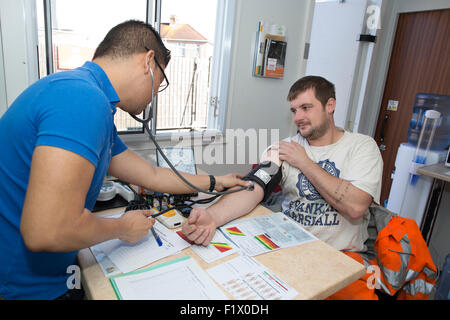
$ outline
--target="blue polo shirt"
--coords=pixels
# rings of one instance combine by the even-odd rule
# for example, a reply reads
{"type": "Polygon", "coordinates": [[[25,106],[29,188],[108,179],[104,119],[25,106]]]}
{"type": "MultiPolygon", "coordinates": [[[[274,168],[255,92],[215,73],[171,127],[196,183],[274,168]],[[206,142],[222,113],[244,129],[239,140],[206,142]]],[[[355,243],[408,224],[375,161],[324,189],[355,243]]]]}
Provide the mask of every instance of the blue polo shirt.
{"type": "Polygon", "coordinates": [[[36,82],[20,94],[0,119],[0,284],[0,297],[7,299],[53,299],[68,291],[67,280],[74,274],[68,266],[76,264],[76,252],[51,253],[47,252],[32,252],[27,249],[20,233],[20,224],[25,195],[27,188],[32,157],[35,146],[44,145],[58,147],[79,154],[91,162],[95,167],[95,172],[85,200],[85,208],[92,210],[101,187],[103,179],[108,169],[111,157],[125,151],[126,147],[118,136],[113,120],[119,98],[105,72],[96,63],[86,62],[83,66],[74,70],[52,74],[36,82]]]}

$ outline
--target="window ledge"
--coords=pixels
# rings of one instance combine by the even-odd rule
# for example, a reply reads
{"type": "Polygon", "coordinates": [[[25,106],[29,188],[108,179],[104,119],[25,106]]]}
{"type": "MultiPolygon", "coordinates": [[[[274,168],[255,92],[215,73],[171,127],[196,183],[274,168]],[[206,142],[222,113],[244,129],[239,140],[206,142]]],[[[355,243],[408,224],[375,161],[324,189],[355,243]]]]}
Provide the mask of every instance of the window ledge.
{"type": "MultiPolygon", "coordinates": [[[[162,147],[174,146],[181,147],[189,147],[214,144],[226,144],[223,133],[218,130],[206,130],[199,132],[166,133],[161,133],[156,135],[155,138],[158,143],[162,147]]],[[[121,135],[120,137],[127,146],[133,151],[146,150],[156,150],[156,147],[147,134],[136,134],[132,136],[128,135],[121,135]]]]}

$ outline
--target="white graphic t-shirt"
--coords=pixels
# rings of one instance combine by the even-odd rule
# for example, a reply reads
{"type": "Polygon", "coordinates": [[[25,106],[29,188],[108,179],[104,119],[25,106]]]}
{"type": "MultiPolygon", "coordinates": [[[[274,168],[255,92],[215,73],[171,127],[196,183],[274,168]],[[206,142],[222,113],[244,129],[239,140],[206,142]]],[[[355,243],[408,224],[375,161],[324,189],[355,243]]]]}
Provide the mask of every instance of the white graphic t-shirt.
{"type": "MultiPolygon", "coordinates": [[[[317,237],[339,250],[356,251],[364,251],[368,249],[363,245],[368,237],[367,228],[370,216],[367,210],[364,216],[355,220],[343,216],[327,203],[301,171],[284,161],[282,165],[283,177],[281,183],[283,195],[282,209],[284,214],[292,218],[317,237]]],[[[380,199],[383,162],[376,142],[369,136],[345,131],[340,140],[332,145],[318,147],[312,146],[299,134],[283,141],[295,141],[304,147],[307,154],[310,158],[327,172],[332,175],[351,182],[354,186],[371,195],[375,203],[379,204],[380,199]]]]}

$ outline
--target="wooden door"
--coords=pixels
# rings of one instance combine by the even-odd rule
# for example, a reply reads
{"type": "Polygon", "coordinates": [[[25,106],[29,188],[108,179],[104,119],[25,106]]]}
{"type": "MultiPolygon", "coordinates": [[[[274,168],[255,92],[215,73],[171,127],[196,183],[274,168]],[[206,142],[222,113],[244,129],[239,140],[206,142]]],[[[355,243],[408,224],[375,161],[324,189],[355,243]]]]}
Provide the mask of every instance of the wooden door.
{"type": "Polygon", "coordinates": [[[375,139],[380,149],[384,163],[381,199],[381,206],[388,197],[392,181],[391,175],[395,167],[396,154],[400,144],[407,141],[407,133],[415,98],[417,93],[450,94],[450,9],[419,12],[405,13],[399,15],[398,23],[386,82],[375,135],[375,139]],[[388,110],[388,101],[398,101],[397,111],[388,110]]]}

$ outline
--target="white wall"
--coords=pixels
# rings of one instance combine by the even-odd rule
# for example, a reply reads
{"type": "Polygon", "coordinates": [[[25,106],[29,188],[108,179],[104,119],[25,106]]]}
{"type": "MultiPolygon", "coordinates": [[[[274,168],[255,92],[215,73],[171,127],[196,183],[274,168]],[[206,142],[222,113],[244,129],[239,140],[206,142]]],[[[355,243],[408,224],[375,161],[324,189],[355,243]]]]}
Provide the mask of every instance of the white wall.
{"type": "MultiPolygon", "coordinates": [[[[370,69],[373,62],[373,54],[376,43],[366,42],[361,42],[358,50],[359,52],[358,59],[355,70],[352,87],[350,95],[349,106],[346,122],[346,128],[354,132],[360,132],[359,124],[364,106],[364,98],[366,95],[367,85],[370,78],[370,69]]],[[[373,7],[381,8],[382,0],[368,0],[367,2],[366,17],[363,32],[364,34],[377,35],[377,30],[380,26],[380,11],[376,12],[373,7]],[[370,27],[372,22],[376,24],[375,28],[370,27]],[[367,19],[371,19],[375,17],[375,20],[370,21],[367,19]]]]}
{"type": "Polygon", "coordinates": [[[226,120],[226,128],[280,128],[280,137],[286,137],[292,133],[291,117],[288,103],[286,99],[290,86],[298,79],[304,75],[307,60],[303,60],[304,46],[309,37],[314,1],[307,0],[303,1],[293,0],[274,1],[270,0],[238,0],[234,34],[231,78],[228,97],[228,108],[226,120]],[[252,73],[254,49],[257,27],[260,20],[270,23],[278,23],[287,27],[286,37],[287,47],[284,78],[282,80],[252,77],[252,73]]]}

